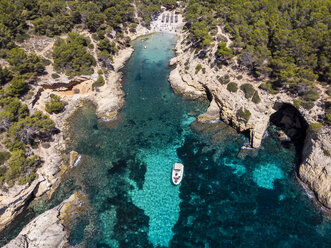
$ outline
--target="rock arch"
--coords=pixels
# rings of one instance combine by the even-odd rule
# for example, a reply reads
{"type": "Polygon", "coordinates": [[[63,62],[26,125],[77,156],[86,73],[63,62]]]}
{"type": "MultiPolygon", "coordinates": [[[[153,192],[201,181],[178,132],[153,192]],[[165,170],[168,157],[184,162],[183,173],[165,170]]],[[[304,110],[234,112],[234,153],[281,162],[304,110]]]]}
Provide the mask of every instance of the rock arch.
{"type": "Polygon", "coordinates": [[[305,140],[308,126],[308,123],[298,109],[293,106],[292,104],[288,103],[281,102],[277,102],[274,106],[275,111],[270,117],[270,123],[281,129],[291,140],[294,144],[296,148],[298,157],[301,157],[301,155],[305,140]]]}

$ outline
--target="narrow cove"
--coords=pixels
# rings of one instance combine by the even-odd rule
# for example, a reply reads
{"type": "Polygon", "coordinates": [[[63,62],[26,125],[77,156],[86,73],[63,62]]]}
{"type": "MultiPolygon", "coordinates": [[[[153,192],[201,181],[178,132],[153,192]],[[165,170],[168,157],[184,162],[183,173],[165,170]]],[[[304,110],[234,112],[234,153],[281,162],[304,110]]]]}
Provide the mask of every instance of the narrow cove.
{"type": "Polygon", "coordinates": [[[293,172],[295,160],[295,149],[291,143],[286,149],[274,138],[272,127],[259,150],[251,153],[239,152],[246,138],[222,123],[212,123],[204,125],[194,122],[196,116],[207,108],[204,103],[182,100],[180,96],[174,94],[167,80],[170,71],[168,60],[175,55],[172,50],[177,38],[171,35],[159,33],[145,39],[141,38],[134,42],[135,51],[125,68],[124,89],[126,93],[126,106],[121,115],[122,122],[114,128],[109,128],[99,125],[92,106],[87,106],[76,114],[72,121],[71,136],[73,141],[72,148],[83,154],[83,161],[77,168],[79,180],[89,197],[92,209],[88,219],[84,219],[85,232],[80,223],[72,227],[71,244],[83,244],[87,247],[275,247],[310,247],[314,246],[327,247],[331,245],[330,230],[330,223],[318,212],[297,183],[293,172]],[[173,186],[170,181],[171,165],[180,161],[185,165],[184,180],[179,187],[173,186]]]}
{"type": "Polygon", "coordinates": [[[174,35],[159,33],[139,39],[134,42],[135,51],[124,69],[124,88],[126,95],[126,105],[121,114],[121,122],[112,128],[98,122],[94,106],[88,103],[75,113],[70,120],[70,149],[75,150],[82,155],[81,161],[64,179],[63,183],[55,196],[63,199],[79,187],[88,195],[90,210],[77,218],[70,228],[70,243],[79,247],[97,248],[134,247],[331,247],[331,223],[320,213],[306,196],[294,177],[295,149],[291,143],[285,149],[275,137],[273,127],[268,128],[269,135],[264,139],[261,149],[254,151],[241,151],[241,147],[245,141],[245,137],[237,133],[222,122],[205,124],[195,123],[195,117],[206,110],[206,103],[194,101],[185,101],[179,96],[174,94],[168,82],[169,69],[168,62],[174,55],[173,49],[176,39],[174,35]],[[184,178],[180,186],[173,186],[170,179],[172,163],[181,162],[185,165],[184,178]]]}

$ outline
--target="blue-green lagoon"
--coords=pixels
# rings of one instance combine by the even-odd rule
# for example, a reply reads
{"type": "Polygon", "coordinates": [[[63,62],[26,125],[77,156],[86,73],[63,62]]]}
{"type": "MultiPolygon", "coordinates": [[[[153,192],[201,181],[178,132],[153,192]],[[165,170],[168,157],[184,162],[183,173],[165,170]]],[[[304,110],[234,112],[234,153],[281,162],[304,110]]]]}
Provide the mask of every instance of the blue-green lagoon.
{"type": "Polygon", "coordinates": [[[271,127],[259,151],[244,152],[240,150],[246,139],[221,122],[202,125],[194,121],[197,115],[206,110],[206,103],[194,101],[185,101],[179,96],[174,94],[167,80],[170,70],[167,62],[175,55],[172,50],[177,38],[173,35],[159,33],[146,38],[141,38],[134,42],[135,52],[125,67],[124,88],[126,95],[126,105],[121,114],[121,124],[110,128],[98,122],[93,105],[87,105],[73,116],[71,130],[72,148],[83,155],[83,160],[77,167],[73,175],[88,195],[92,209],[82,221],[72,227],[71,244],[82,244],[86,247],[331,247],[331,224],[316,208],[298,184],[294,176],[295,152],[293,145],[284,148],[278,140],[273,138],[271,127]],[[185,167],[184,178],[180,186],[172,186],[170,176],[173,162],[182,162],[185,167]]]}
{"type": "Polygon", "coordinates": [[[272,127],[268,129],[269,135],[264,140],[261,148],[256,151],[241,151],[241,147],[247,140],[244,136],[236,133],[233,129],[221,122],[205,124],[200,124],[195,121],[197,115],[205,111],[207,106],[205,102],[182,100],[181,96],[174,94],[168,82],[169,69],[168,62],[174,55],[173,49],[176,39],[174,35],[160,33],[134,41],[135,51],[124,69],[124,90],[126,94],[126,105],[121,114],[121,122],[116,125],[106,125],[98,121],[93,104],[87,104],[74,114],[71,119],[70,138],[70,149],[75,150],[82,155],[82,160],[66,177],[59,192],[67,192],[63,197],[78,188],[88,195],[90,210],[82,214],[71,227],[70,243],[75,246],[93,248],[144,247],[211,247],[331,247],[331,223],[316,207],[298,184],[294,175],[295,163],[295,147],[290,143],[286,148],[274,137],[272,127]],[[181,162],[185,165],[184,177],[180,187],[171,184],[171,169],[174,162],[181,162]]]}

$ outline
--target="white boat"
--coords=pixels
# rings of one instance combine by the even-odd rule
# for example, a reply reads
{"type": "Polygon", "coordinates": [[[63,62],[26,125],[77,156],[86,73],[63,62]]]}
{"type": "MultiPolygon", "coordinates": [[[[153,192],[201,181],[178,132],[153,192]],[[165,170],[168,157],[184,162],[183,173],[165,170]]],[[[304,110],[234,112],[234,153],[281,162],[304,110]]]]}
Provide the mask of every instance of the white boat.
{"type": "Polygon", "coordinates": [[[172,171],[172,181],[174,185],[179,185],[182,180],[183,176],[184,168],[183,164],[179,163],[175,163],[173,166],[172,171]]]}
{"type": "Polygon", "coordinates": [[[145,49],[148,47],[144,46],[145,49]]]}

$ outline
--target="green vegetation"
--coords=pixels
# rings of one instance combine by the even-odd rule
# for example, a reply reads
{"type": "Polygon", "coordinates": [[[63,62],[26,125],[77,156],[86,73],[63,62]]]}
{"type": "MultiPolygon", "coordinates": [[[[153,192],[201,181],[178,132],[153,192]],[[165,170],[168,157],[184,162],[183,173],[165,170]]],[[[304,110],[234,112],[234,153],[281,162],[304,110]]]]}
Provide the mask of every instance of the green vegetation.
{"type": "Polygon", "coordinates": [[[52,94],[50,96],[50,101],[47,102],[45,106],[45,110],[49,113],[51,114],[53,113],[57,113],[61,112],[64,108],[65,104],[61,99],[59,96],[52,94]]]}
{"type": "Polygon", "coordinates": [[[5,57],[8,62],[11,66],[11,70],[18,74],[27,79],[32,79],[37,75],[41,75],[39,74],[43,73],[45,68],[43,63],[39,57],[35,54],[33,53],[27,54],[23,49],[19,48],[11,48],[13,49],[7,51],[5,57]]]}
{"type": "Polygon", "coordinates": [[[0,65],[0,85],[4,85],[10,81],[11,81],[11,80],[13,76],[11,72],[11,71],[6,68],[2,68],[0,65]]]}
{"type": "Polygon", "coordinates": [[[227,86],[227,90],[230,92],[237,92],[238,88],[237,84],[233,82],[230,82],[227,86]]]}
{"type": "Polygon", "coordinates": [[[23,184],[30,183],[34,178],[35,180],[36,176],[35,172],[37,167],[40,162],[38,155],[26,156],[22,150],[16,150],[12,152],[10,157],[7,163],[8,168],[4,174],[3,179],[9,186],[10,187],[14,185],[17,180],[18,184],[25,185],[23,184]]]}
{"type": "Polygon", "coordinates": [[[233,57],[233,51],[229,48],[226,46],[226,42],[221,42],[218,44],[218,48],[216,54],[217,58],[222,62],[226,62],[227,61],[233,57]]]}
{"type": "Polygon", "coordinates": [[[240,89],[244,92],[245,96],[245,98],[250,99],[252,98],[255,92],[255,90],[253,86],[251,84],[245,83],[246,84],[242,84],[240,87],[240,89]]]}
{"type": "Polygon", "coordinates": [[[5,164],[3,163],[8,160],[10,156],[10,153],[5,151],[0,151],[0,165],[1,165],[5,164]]]}
{"type": "MultiPolygon", "coordinates": [[[[38,111],[31,115],[30,115],[28,107],[20,102],[20,101],[8,88],[11,84],[4,89],[1,90],[0,99],[0,106],[1,110],[0,115],[0,130],[5,132],[3,140],[1,141],[7,148],[11,152],[10,157],[7,152],[0,152],[0,161],[2,165],[7,158],[8,160],[5,165],[0,166],[0,186],[3,187],[5,182],[9,187],[13,186],[16,180],[20,184],[28,183],[35,178],[35,171],[39,162],[39,158],[32,153],[31,148],[39,142],[46,140],[50,137],[55,129],[55,123],[47,116],[38,111]]],[[[20,82],[24,82],[24,80],[19,80],[20,82]]]]}
{"type": "Polygon", "coordinates": [[[54,61],[54,68],[59,72],[63,72],[69,76],[84,75],[88,75],[93,73],[94,71],[92,67],[95,66],[96,63],[92,55],[88,53],[86,48],[90,42],[88,39],[81,35],[75,33],[71,33],[66,40],[58,39],[54,45],[52,54],[54,61]]]}
{"type": "Polygon", "coordinates": [[[113,63],[113,55],[117,54],[119,50],[119,49],[115,43],[116,42],[110,42],[108,38],[103,38],[98,44],[98,51],[99,49],[98,55],[98,59],[101,64],[104,68],[108,68],[108,69],[112,68],[111,63],[113,63]]]}
{"type": "Polygon", "coordinates": [[[327,156],[331,156],[330,152],[328,151],[330,150],[325,150],[327,149],[323,150],[324,155],[327,156]]]}
{"type": "Polygon", "coordinates": [[[99,75],[97,79],[92,85],[92,89],[95,89],[96,87],[100,87],[104,85],[105,83],[105,81],[102,75],[99,75]]]}
{"type": "Polygon", "coordinates": [[[325,107],[325,111],[326,123],[329,125],[331,125],[331,102],[326,102],[325,107]]]}
{"type": "Polygon", "coordinates": [[[331,96],[331,86],[329,86],[326,92],[328,96],[331,96]]]}
{"type": "Polygon", "coordinates": [[[227,48],[224,42],[219,43],[216,58],[224,62],[230,59],[234,55],[238,56],[240,66],[248,68],[257,77],[271,77],[268,87],[274,91],[285,90],[304,99],[306,106],[313,104],[315,98],[307,100],[311,95],[311,91],[315,89],[316,80],[331,84],[331,59],[330,18],[331,18],[329,1],[319,0],[311,0],[293,1],[281,0],[277,1],[271,0],[260,1],[250,0],[224,0],[220,1],[204,0],[190,0],[186,9],[187,28],[189,28],[192,47],[201,49],[210,43],[211,37],[217,25],[224,25],[226,30],[234,39],[231,48],[227,48]]]}
{"type": "Polygon", "coordinates": [[[51,77],[54,79],[58,79],[60,76],[60,75],[56,73],[52,73],[51,77]]]}
{"type": "Polygon", "coordinates": [[[257,104],[261,102],[261,99],[260,99],[258,91],[255,91],[254,95],[253,96],[252,101],[256,104],[257,104]]]}
{"type": "Polygon", "coordinates": [[[240,118],[244,119],[244,120],[248,121],[251,115],[250,111],[249,110],[240,108],[237,112],[237,116],[240,118]]]}
{"type": "Polygon", "coordinates": [[[195,74],[196,74],[202,69],[202,65],[200,64],[198,64],[195,68],[195,74]]]}
{"type": "Polygon", "coordinates": [[[310,124],[308,129],[311,131],[315,132],[316,133],[320,132],[323,126],[321,123],[312,123],[310,124]]]}
{"type": "Polygon", "coordinates": [[[228,84],[230,82],[230,78],[228,74],[225,75],[221,77],[218,76],[217,78],[220,83],[224,85],[228,84]]]}
{"type": "Polygon", "coordinates": [[[5,93],[9,96],[16,97],[22,96],[22,95],[27,92],[28,86],[24,79],[20,77],[16,76],[10,81],[9,85],[7,85],[5,89],[5,93]]]}

